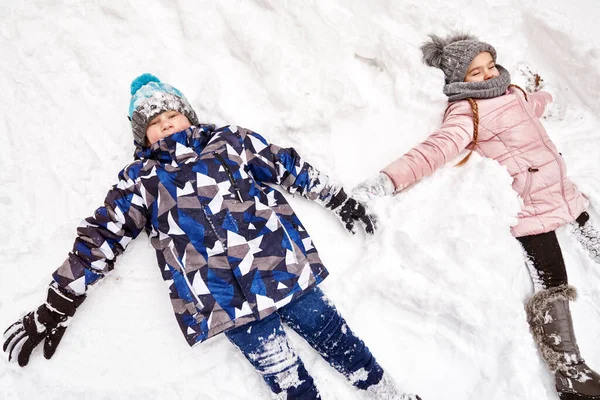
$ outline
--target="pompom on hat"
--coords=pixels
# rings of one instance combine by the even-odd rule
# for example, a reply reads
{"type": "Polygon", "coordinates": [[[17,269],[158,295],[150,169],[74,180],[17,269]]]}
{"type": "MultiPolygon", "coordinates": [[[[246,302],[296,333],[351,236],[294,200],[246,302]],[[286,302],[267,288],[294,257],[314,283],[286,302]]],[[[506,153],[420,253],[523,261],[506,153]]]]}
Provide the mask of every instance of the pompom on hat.
{"type": "Polygon", "coordinates": [[[135,143],[142,147],[146,147],[146,130],[149,123],[155,116],[163,112],[172,110],[177,111],[185,115],[193,126],[199,124],[197,116],[190,104],[183,94],[177,89],[168,84],[161,82],[158,78],[151,74],[146,73],[139,76],[132,81],[130,89],[132,97],[130,102],[129,111],[129,118],[131,122],[134,139],[135,143]]]}
{"type": "Polygon", "coordinates": [[[478,40],[478,38],[470,34],[453,32],[445,38],[441,38],[433,34],[429,35],[430,40],[422,44],[421,48],[423,55],[422,59],[425,64],[440,69],[444,72],[446,84],[464,81],[468,68],[475,57],[482,52],[489,52],[495,63],[496,59],[496,50],[489,44],[478,40]]]}

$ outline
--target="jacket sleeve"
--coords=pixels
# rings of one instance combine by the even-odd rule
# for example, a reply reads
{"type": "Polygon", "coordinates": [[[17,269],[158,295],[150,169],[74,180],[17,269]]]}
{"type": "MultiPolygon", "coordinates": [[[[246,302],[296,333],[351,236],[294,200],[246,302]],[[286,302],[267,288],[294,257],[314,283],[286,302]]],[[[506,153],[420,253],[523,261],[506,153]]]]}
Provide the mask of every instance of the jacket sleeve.
{"type": "Polygon", "coordinates": [[[396,191],[404,189],[424,177],[432,173],[461,152],[472,142],[473,128],[473,121],[471,116],[461,115],[449,115],[445,120],[442,126],[424,141],[390,164],[381,171],[389,176],[395,184],[396,191]]]}
{"type": "Polygon", "coordinates": [[[53,274],[53,278],[59,286],[76,295],[81,295],[85,293],[90,285],[94,284],[106,274],[112,270],[116,257],[122,253],[130,241],[139,235],[146,225],[146,211],[144,203],[136,184],[138,173],[141,167],[141,162],[136,162],[123,169],[119,175],[119,181],[107,194],[104,205],[96,210],[93,216],[86,218],[77,229],[77,236],[72,250],[65,261],[53,274]]]}
{"type": "Polygon", "coordinates": [[[536,91],[538,92],[528,93],[527,98],[528,96],[528,103],[530,103],[536,117],[539,118],[543,115],[546,106],[553,101],[552,95],[550,93],[543,91],[536,91]]]}
{"type": "Polygon", "coordinates": [[[294,148],[282,148],[274,144],[270,144],[258,133],[238,128],[243,139],[249,169],[255,179],[260,182],[282,185],[291,194],[299,194],[308,199],[327,204],[331,198],[338,192],[341,187],[331,182],[328,176],[320,172],[302,159],[294,148]]]}

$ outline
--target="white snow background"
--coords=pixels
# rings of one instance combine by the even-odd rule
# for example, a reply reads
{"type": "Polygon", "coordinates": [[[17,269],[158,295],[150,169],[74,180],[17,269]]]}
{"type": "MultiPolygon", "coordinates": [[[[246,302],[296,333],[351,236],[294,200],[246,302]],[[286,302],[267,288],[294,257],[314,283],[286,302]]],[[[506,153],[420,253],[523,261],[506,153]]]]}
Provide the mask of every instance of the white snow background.
{"type": "MultiPolygon", "coordinates": [[[[441,71],[422,65],[419,46],[431,31],[443,35],[453,29],[468,30],[497,47],[498,61],[511,72],[514,84],[528,85],[522,70],[540,74],[555,98],[543,122],[567,162],[571,178],[590,199],[592,220],[600,228],[600,93],[599,6],[597,0],[489,0],[485,1],[361,0],[287,1],[282,0],[160,1],[1,0],[0,9],[0,329],[43,302],[51,274],[71,250],[77,224],[101,205],[119,170],[131,160],[133,145],[127,114],[130,81],[146,71],[182,90],[204,122],[244,125],[280,146],[296,148],[303,158],[350,189],[425,138],[439,125],[446,105],[441,71]]],[[[556,400],[552,377],[543,364],[527,326],[523,304],[533,291],[518,243],[508,232],[520,206],[507,172],[495,162],[474,155],[464,168],[446,167],[397,196],[374,202],[381,226],[375,237],[347,234],[332,213],[298,196],[289,200],[310,232],[330,275],[321,287],[403,390],[417,393],[425,399],[556,400]]],[[[148,239],[143,233],[117,262],[116,269],[94,289],[76,315],[53,359],[47,362],[38,348],[26,369],[0,359],[0,399],[261,399],[269,397],[265,384],[242,355],[221,335],[190,349],[179,331],[148,239]]],[[[571,283],[579,289],[580,299],[572,305],[575,328],[583,355],[592,367],[600,370],[600,265],[594,264],[565,227],[558,230],[571,283]]],[[[287,331],[326,400],[359,398],[357,392],[295,333],[287,331]]]]}

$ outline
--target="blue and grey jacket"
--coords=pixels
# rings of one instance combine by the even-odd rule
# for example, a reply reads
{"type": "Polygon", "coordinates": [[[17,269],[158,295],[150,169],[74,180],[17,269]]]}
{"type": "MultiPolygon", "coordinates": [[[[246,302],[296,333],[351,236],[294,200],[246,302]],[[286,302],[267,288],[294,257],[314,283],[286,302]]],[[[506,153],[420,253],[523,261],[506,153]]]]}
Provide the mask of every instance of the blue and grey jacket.
{"type": "Polygon", "coordinates": [[[119,181],[108,193],[104,205],[82,223],[72,253],[52,277],[60,286],[79,296],[112,269],[116,258],[142,230],[146,230],[155,249],[162,276],[169,288],[172,305],[181,329],[191,347],[219,333],[265,317],[292,301],[308,289],[320,283],[328,274],[309,235],[282,194],[267,184],[279,184],[289,191],[326,205],[337,189],[327,178],[301,159],[293,148],[284,149],[269,143],[257,133],[233,125],[216,129],[213,125],[200,125],[174,134],[138,151],[135,160],[120,172],[119,181]]]}

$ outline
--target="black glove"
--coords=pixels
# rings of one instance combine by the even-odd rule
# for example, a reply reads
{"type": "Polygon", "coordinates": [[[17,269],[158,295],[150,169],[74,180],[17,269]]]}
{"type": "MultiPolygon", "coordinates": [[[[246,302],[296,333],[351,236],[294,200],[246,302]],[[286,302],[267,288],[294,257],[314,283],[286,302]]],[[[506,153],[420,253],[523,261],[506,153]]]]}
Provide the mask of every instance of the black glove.
{"type": "Polygon", "coordinates": [[[376,227],[376,221],[373,215],[368,214],[363,204],[345,194],[343,187],[337,194],[333,196],[329,202],[325,206],[326,208],[330,208],[340,219],[347,230],[354,234],[357,232],[356,223],[357,222],[362,225],[367,234],[373,234],[376,227]]]}
{"type": "Polygon", "coordinates": [[[48,289],[47,301],[34,311],[30,312],[9,327],[4,333],[5,341],[3,347],[3,351],[7,352],[9,361],[17,360],[21,367],[26,366],[34,348],[45,339],[43,352],[46,359],[51,358],[61,340],[70,319],[74,314],[77,308],[84,300],[86,295],[76,296],[58,287],[56,283],[52,282],[48,289]]]}

